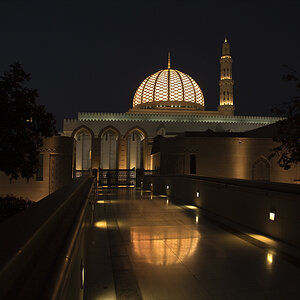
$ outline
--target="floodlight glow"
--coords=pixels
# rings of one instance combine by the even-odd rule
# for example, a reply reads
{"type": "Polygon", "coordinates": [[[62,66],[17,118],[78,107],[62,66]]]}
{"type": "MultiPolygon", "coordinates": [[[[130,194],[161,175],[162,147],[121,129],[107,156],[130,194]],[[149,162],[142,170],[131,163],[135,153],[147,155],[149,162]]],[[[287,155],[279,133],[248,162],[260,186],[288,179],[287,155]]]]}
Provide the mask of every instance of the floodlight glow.
{"type": "Polygon", "coordinates": [[[199,218],[199,216],[196,216],[195,219],[196,224],[198,224],[199,218]]]}

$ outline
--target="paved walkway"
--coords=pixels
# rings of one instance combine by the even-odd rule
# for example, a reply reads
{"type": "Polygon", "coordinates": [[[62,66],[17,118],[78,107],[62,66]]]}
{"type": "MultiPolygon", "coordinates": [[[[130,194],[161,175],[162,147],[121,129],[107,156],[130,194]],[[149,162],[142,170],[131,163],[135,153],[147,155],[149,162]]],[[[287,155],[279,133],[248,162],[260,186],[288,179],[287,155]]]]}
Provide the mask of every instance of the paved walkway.
{"type": "MultiPolygon", "coordinates": [[[[266,248],[266,243],[254,242],[252,238],[248,238],[243,234],[239,234],[218,222],[212,221],[205,213],[193,206],[184,206],[176,205],[165,197],[153,195],[149,192],[132,189],[103,189],[100,193],[94,216],[94,227],[90,232],[89,259],[87,263],[86,276],[85,299],[91,300],[126,299],[194,300],[214,299],[243,300],[276,299],[285,300],[300,299],[300,273],[299,260],[272,248],[272,240],[266,248]]],[[[260,236],[260,240],[268,241],[264,237],[260,236]]]]}

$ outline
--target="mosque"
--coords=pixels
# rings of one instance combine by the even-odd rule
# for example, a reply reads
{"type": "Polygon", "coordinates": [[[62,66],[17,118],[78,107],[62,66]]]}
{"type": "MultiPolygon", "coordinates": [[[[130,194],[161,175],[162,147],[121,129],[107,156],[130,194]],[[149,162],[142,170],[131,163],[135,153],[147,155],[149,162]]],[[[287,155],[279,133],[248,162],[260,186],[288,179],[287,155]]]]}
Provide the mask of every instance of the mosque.
{"type": "Polygon", "coordinates": [[[233,94],[234,81],[232,75],[232,58],[230,54],[230,45],[226,37],[222,47],[222,55],[220,59],[220,77],[219,84],[220,98],[219,105],[216,111],[205,111],[205,100],[202,90],[192,77],[178,70],[172,68],[169,53],[167,69],[160,70],[146,78],[137,89],[133,99],[133,106],[127,113],[78,112],[78,119],[64,119],[62,136],[73,137],[75,142],[75,150],[73,162],[73,169],[79,171],[94,169],[141,169],[154,170],[153,159],[151,155],[153,141],[156,136],[173,137],[184,132],[201,132],[209,130],[216,132],[244,132],[274,123],[279,119],[272,117],[244,116],[235,116],[233,94]]]}
{"type": "Polygon", "coordinates": [[[276,146],[272,139],[275,134],[276,122],[280,119],[274,117],[240,116],[234,115],[235,107],[233,93],[232,60],[229,43],[226,38],[222,46],[222,55],[220,59],[220,78],[219,82],[220,100],[216,111],[205,111],[205,100],[202,90],[192,77],[176,69],[172,69],[169,55],[167,68],[148,76],[139,86],[134,96],[132,109],[125,113],[78,112],[78,119],[64,119],[63,130],[60,135],[45,139],[39,158],[39,171],[33,179],[28,180],[20,178],[10,183],[9,177],[0,171],[0,194],[10,194],[26,197],[34,201],[39,200],[70,182],[74,178],[95,169],[102,174],[102,183],[106,180],[108,170],[119,170],[114,174],[126,174],[125,177],[135,178],[135,171],[139,169],[150,170],[159,170],[160,174],[187,175],[194,175],[218,178],[234,178],[248,180],[258,180],[291,183],[300,183],[300,163],[287,171],[280,168],[275,159],[268,161],[269,150],[276,146]]]}

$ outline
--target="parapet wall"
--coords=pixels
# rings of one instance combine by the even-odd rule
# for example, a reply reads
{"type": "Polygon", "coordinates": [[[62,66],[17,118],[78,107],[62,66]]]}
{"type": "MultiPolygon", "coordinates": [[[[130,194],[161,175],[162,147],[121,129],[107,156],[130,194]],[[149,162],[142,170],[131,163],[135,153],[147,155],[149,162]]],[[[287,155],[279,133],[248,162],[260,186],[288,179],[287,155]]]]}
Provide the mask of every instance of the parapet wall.
{"type": "Polygon", "coordinates": [[[185,204],[192,204],[237,223],[296,246],[300,248],[300,236],[298,230],[300,227],[300,186],[291,184],[255,182],[256,181],[199,177],[195,176],[144,176],[142,180],[144,189],[152,189],[155,194],[166,194],[185,204]],[[270,212],[275,213],[275,221],[269,219],[270,212]]]}
{"type": "Polygon", "coordinates": [[[282,119],[277,117],[253,116],[241,116],[219,115],[210,115],[202,114],[204,115],[182,114],[162,114],[150,112],[141,114],[135,113],[108,113],[86,112],[78,112],[78,120],[83,121],[136,121],[165,122],[204,122],[211,123],[209,122],[226,123],[242,123],[266,125],[274,123],[282,119]]]}

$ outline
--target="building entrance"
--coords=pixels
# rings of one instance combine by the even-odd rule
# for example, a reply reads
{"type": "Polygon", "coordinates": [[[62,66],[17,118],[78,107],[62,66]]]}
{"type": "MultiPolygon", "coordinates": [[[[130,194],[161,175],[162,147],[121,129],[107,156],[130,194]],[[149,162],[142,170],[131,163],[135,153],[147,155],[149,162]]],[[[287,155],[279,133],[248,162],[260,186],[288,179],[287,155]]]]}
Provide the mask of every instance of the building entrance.
{"type": "Polygon", "coordinates": [[[99,186],[109,186],[107,187],[116,186],[135,186],[136,180],[136,172],[135,168],[131,169],[99,169],[99,176],[98,178],[99,186]]]}

